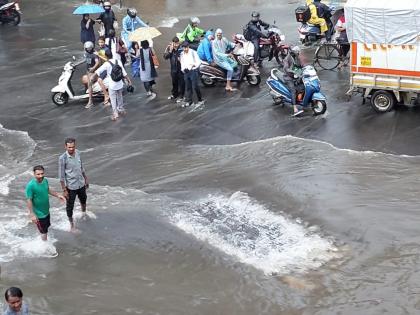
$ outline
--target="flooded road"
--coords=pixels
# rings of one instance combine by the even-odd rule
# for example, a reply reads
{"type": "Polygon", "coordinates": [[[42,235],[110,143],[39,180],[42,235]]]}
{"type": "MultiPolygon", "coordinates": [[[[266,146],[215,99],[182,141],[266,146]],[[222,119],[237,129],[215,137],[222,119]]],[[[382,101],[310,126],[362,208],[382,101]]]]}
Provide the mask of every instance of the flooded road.
{"type": "MultiPolygon", "coordinates": [[[[401,108],[379,116],[358,97],[349,101],[343,96],[348,88],[348,72],[318,72],[328,99],[328,113],[315,118],[308,114],[298,119],[290,118],[291,109],[273,106],[264,82],[273,64],[264,66],[263,83],[257,88],[242,85],[237,93],[226,94],[222,86],[201,89],[207,102],[202,107],[180,108],[167,99],[170,88],[168,65],[162,60],[157,83],[158,98],[147,102],[143,88],[137,81],[135,94],[125,96],[128,115],[116,123],[110,122],[108,110],[98,105],[87,111],[83,103],[73,102],[59,108],[52,103],[50,89],[56,84],[65,62],[82,55],[79,39],[79,18],[70,14],[78,2],[37,0],[22,4],[24,19],[19,28],[6,27],[0,28],[0,90],[2,97],[0,104],[0,236],[1,291],[11,285],[21,286],[33,314],[288,314],[367,314],[416,314],[420,308],[418,263],[420,258],[418,200],[420,112],[417,108],[401,108]],[[58,190],[57,163],[66,136],[75,136],[91,182],[88,204],[91,219],[78,222],[83,234],[76,236],[69,234],[65,210],[55,199],[52,204],[52,241],[60,254],[56,259],[42,257],[42,244],[35,238],[36,230],[27,220],[23,189],[30,177],[32,164],[44,164],[52,187],[58,190]]],[[[239,1],[228,4],[224,1],[133,1],[123,3],[136,6],[142,18],[161,27],[162,36],[154,41],[156,50],[161,53],[174,34],[182,30],[189,15],[199,15],[203,27],[221,27],[229,37],[245,25],[251,10],[260,9],[263,19],[271,23],[275,20],[291,42],[296,42],[297,34],[293,1],[239,1]]],[[[125,9],[115,8],[120,20],[125,9]]]]}

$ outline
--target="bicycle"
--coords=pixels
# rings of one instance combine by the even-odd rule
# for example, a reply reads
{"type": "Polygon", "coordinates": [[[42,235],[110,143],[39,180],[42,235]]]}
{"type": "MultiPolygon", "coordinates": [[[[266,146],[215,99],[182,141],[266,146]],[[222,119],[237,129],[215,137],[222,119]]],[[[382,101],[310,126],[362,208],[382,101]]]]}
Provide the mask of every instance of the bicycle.
{"type": "Polygon", "coordinates": [[[335,42],[325,42],[318,47],[315,53],[314,65],[317,64],[324,70],[333,70],[338,67],[341,61],[346,66],[349,62],[349,58],[347,53],[343,58],[343,52],[343,46],[347,44],[342,44],[335,42]]]}

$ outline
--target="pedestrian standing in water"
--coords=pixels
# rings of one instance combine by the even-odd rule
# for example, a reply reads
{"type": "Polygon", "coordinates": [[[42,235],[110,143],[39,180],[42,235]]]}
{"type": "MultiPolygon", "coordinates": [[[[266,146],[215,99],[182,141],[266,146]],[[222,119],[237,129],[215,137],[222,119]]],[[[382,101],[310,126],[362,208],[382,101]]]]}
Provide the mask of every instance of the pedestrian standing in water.
{"type": "Polygon", "coordinates": [[[152,98],[156,97],[156,92],[155,94],[152,88],[155,83],[155,78],[157,77],[157,73],[155,65],[153,59],[153,50],[149,46],[149,42],[146,40],[140,42],[141,47],[140,52],[140,78],[143,84],[148,96],[152,98]]]}
{"type": "Polygon", "coordinates": [[[185,84],[186,88],[186,102],[181,106],[185,107],[193,104],[192,96],[193,98],[193,88],[197,96],[198,101],[198,105],[204,104],[198,82],[199,75],[198,71],[201,61],[196,51],[189,48],[189,44],[186,40],[182,45],[183,51],[180,56],[181,68],[184,75],[185,84]]]}
{"type": "Polygon", "coordinates": [[[108,91],[113,112],[111,120],[116,121],[119,117],[120,114],[124,116],[126,112],[124,108],[123,97],[124,79],[129,86],[131,86],[131,81],[127,74],[127,73],[122,64],[118,59],[113,59],[111,51],[107,50],[105,54],[108,59],[102,66],[97,69],[95,73],[99,76],[105,71],[107,75],[106,80],[108,84],[108,91]]]}
{"type": "Polygon", "coordinates": [[[23,293],[21,289],[17,287],[9,287],[5,292],[5,300],[7,304],[7,307],[4,312],[3,315],[29,315],[29,308],[27,304],[23,302],[23,293]]]}
{"type": "Polygon", "coordinates": [[[27,202],[28,213],[32,222],[36,225],[41,235],[42,241],[47,241],[48,230],[50,226],[49,195],[55,196],[64,202],[66,201],[65,197],[52,190],[49,186],[48,180],[44,177],[45,173],[43,165],[38,165],[33,168],[34,177],[26,186],[25,191],[27,202]]]}
{"type": "Polygon", "coordinates": [[[76,148],[76,140],[73,138],[67,138],[65,141],[65,146],[66,152],[59,157],[59,177],[64,196],[66,199],[66,209],[67,215],[70,225],[70,232],[77,232],[73,218],[73,210],[76,196],[78,197],[81,207],[83,217],[86,217],[86,208],[87,196],[86,189],[89,187],[88,180],[79,151],[76,148]]]}
{"type": "Polygon", "coordinates": [[[109,33],[109,37],[105,39],[105,43],[107,47],[111,50],[113,57],[111,58],[121,61],[124,66],[127,60],[126,58],[126,54],[128,51],[123,41],[120,37],[116,36],[116,34],[115,30],[110,30],[109,33]]]}
{"type": "Polygon", "coordinates": [[[182,101],[184,97],[185,91],[185,85],[184,76],[181,70],[180,55],[182,51],[180,48],[180,42],[178,37],[174,37],[171,42],[166,48],[163,57],[168,60],[169,58],[171,70],[172,88],[171,94],[167,99],[176,99],[177,103],[182,101]]]}
{"type": "Polygon", "coordinates": [[[131,67],[132,77],[135,78],[140,78],[140,47],[138,43],[139,42],[134,41],[131,43],[131,47],[129,51],[130,53],[131,63],[131,67]]]}
{"type": "Polygon", "coordinates": [[[93,26],[96,22],[90,18],[89,14],[84,14],[82,19],[81,22],[81,41],[83,44],[88,41],[95,43],[96,40],[93,26]]]}

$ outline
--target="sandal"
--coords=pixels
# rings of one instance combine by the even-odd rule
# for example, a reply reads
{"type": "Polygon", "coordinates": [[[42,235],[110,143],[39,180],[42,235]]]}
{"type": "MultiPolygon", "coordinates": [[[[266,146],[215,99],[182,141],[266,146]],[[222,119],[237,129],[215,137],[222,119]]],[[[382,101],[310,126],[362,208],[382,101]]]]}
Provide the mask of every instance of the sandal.
{"type": "Polygon", "coordinates": [[[237,89],[235,88],[225,88],[226,91],[230,92],[237,91],[237,89]]]}

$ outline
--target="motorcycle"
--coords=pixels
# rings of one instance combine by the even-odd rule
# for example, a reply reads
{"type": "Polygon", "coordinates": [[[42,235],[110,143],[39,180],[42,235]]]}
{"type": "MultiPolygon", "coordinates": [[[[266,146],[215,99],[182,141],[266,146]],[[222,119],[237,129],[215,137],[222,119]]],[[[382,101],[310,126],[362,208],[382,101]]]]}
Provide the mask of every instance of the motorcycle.
{"type": "MultiPolygon", "coordinates": [[[[58,81],[58,85],[51,89],[52,95],[52,101],[58,106],[65,105],[69,100],[84,100],[90,98],[87,89],[84,94],[77,95],[75,94],[71,84],[71,80],[76,69],[80,65],[85,63],[85,60],[82,60],[76,63],[68,62],[64,65],[62,74],[60,76],[58,81]]],[[[97,81],[92,86],[93,98],[103,97],[102,89],[97,81]]],[[[73,62],[75,59],[73,56],[73,62]]]]}
{"type": "MultiPolygon", "coordinates": [[[[302,80],[303,84],[297,87],[296,100],[296,104],[301,106],[305,109],[311,108],[315,116],[316,115],[324,114],[327,108],[326,99],[325,95],[321,91],[320,81],[317,75],[316,71],[312,65],[308,65],[302,68],[301,73],[295,75],[302,80]]],[[[270,90],[270,94],[273,98],[274,104],[283,104],[287,103],[291,104],[291,93],[284,81],[282,79],[282,73],[276,68],[271,70],[270,76],[266,82],[270,90]]]]}
{"type": "MultiPolygon", "coordinates": [[[[298,29],[300,41],[306,46],[309,46],[320,41],[324,37],[321,33],[320,26],[308,23],[311,18],[310,8],[307,6],[298,6],[295,11],[296,21],[301,23],[298,29]]],[[[334,25],[331,19],[334,15],[336,11],[336,7],[330,5],[328,15],[331,18],[325,19],[328,27],[328,32],[330,32],[332,37],[334,33],[334,25]]]]}
{"type": "Polygon", "coordinates": [[[12,24],[16,26],[17,25],[21,22],[21,15],[19,11],[19,6],[17,1],[12,2],[4,4],[5,5],[0,6],[0,22],[2,25],[7,24],[12,24]]]}
{"type": "Polygon", "coordinates": [[[268,59],[270,62],[274,57],[280,66],[282,66],[284,57],[287,55],[287,51],[290,47],[284,43],[285,39],[285,35],[276,27],[269,27],[268,30],[267,37],[261,37],[259,41],[260,56],[261,60],[268,59]]]}
{"type": "MultiPolygon", "coordinates": [[[[259,85],[261,81],[260,71],[258,69],[254,64],[253,57],[253,50],[248,50],[247,54],[234,55],[238,65],[233,74],[232,79],[233,82],[241,82],[246,79],[250,85],[255,86],[259,85]]],[[[214,86],[218,82],[226,82],[227,71],[224,69],[216,65],[212,65],[206,62],[202,61],[202,62],[199,68],[200,78],[204,86],[214,86]]],[[[248,47],[253,48],[252,42],[248,47]]]]}

